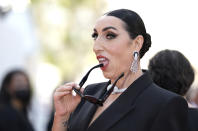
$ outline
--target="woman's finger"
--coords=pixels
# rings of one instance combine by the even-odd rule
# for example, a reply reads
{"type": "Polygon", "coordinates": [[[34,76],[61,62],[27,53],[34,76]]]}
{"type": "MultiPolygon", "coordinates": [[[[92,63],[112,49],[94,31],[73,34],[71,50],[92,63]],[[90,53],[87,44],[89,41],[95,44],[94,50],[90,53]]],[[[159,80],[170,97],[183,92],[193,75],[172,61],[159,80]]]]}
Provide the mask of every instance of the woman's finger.
{"type": "Polygon", "coordinates": [[[56,91],[55,96],[61,97],[60,96],[64,95],[71,94],[71,91],[65,91],[63,92],[57,92],[56,91]]]}
{"type": "Polygon", "coordinates": [[[78,85],[76,83],[72,82],[71,83],[67,83],[63,85],[56,89],[56,92],[60,92],[70,90],[71,92],[72,88],[77,87],[78,89],[78,85]]]}
{"type": "Polygon", "coordinates": [[[68,83],[63,84],[66,86],[70,86],[75,87],[79,85],[73,82],[70,82],[68,83]]]}
{"type": "Polygon", "coordinates": [[[72,91],[66,91],[64,92],[59,92],[55,93],[54,98],[57,99],[55,98],[59,99],[62,98],[62,97],[67,95],[72,93],[70,92],[72,91]]]}
{"type": "Polygon", "coordinates": [[[72,87],[70,86],[63,86],[65,85],[58,87],[56,90],[56,92],[71,91],[72,89],[72,87]]]}
{"type": "Polygon", "coordinates": [[[84,92],[84,88],[82,88],[79,90],[83,93],[84,92]]]}

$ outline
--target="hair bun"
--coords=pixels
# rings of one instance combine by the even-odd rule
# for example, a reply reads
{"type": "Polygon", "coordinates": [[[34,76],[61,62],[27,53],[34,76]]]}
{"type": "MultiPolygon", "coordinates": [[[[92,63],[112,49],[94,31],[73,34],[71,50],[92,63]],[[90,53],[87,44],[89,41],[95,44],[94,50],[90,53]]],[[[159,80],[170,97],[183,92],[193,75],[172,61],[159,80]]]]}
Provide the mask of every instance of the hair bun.
{"type": "Polygon", "coordinates": [[[143,35],[144,38],[144,42],[142,47],[140,51],[140,58],[142,58],[147,51],[148,51],[151,46],[151,42],[152,44],[151,39],[151,38],[150,34],[146,33],[147,34],[143,35]]]}

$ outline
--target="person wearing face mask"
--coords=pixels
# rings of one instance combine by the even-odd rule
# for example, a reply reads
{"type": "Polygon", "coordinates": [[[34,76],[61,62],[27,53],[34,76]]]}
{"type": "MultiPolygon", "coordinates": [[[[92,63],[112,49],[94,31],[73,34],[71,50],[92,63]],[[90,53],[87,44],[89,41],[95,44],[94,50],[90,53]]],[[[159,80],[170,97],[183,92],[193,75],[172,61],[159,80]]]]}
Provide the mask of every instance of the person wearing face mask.
{"type": "Polygon", "coordinates": [[[140,16],[136,12],[126,9],[119,9],[108,12],[98,19],[94,27],[92,36],[94,41],[93,50],[100,64],[90,69],[80,82],[79,84],[73,82],[67,83],[57,88],[54,94],[54,103],[55,111],[52,131],[122,131],[187,131],[187,110],[188,110],[186,101],[180,96],[159,87],[153,83],[148,72],[142,70],[140,64],[140,60],[149,49],[151,45],[151,37],[147,32],[140,16]],[[109,82],[97,83],[89,85],[83,90],[81,88],[87,79],[90,71],[98,67],[100,67],[105,78],[109,79],[109,82]],[[71,92],[76,91],[76,95],[71,92]]]}
{"type": "Polygon", "coordinates": [[[0,91],[0,131],[34,131],[33,127],[28,119],[28,107],[30,103],[32,93],[31,92],[31,88],[28,76],[27,75],[24,71],[20,70],[13,70],[8,73],[7,73],[2,82],[2,85],[0,91]]]}

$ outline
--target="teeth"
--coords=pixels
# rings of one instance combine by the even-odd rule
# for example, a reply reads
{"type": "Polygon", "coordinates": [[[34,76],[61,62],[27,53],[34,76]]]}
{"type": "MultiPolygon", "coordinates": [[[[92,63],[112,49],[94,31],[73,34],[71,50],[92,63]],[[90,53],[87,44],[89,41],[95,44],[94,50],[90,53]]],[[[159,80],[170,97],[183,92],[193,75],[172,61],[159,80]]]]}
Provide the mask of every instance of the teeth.
{"type": "Polygon", "coordinates": [[[105,58],[100,58],[98,59],[101,63],[101,61],[105,61],[105,58]]]}
{"type": "Polygon", "coordinates": [[[108,65],[109,62],[107,58],[101,57],[103,58],[98,58],[99,63],[103,63],[103,67],[104,66],[108,65]]]}

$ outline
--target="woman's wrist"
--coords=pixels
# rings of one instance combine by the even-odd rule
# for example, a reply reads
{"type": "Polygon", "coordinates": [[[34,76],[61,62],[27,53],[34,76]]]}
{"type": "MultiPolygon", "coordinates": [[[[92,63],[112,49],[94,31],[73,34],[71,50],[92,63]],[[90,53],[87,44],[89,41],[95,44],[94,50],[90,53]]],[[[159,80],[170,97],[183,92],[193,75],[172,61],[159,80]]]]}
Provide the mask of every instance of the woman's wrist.
{"type": "Polygon", "coordinates": [[[52,127],[53,130],[51,131],[60,131],[64,130],[65,131],[65,130],[67,127],[68,122],[70,114],[62,115],[60,115],[55,112],[54,116],[53,129],[52,127]]]}
{"type": "Polygon", "coordinates": [[[54,118],[56,118],[58,120],[63,121],[67,121],[69,119],[70,113],[66,113],[63,115],[64,114],[59,114],[55,112],[54,114],[54,118]]]}
{"type": "Polygon", "coordinates": [[[55,111],[54,116],[61,117],[65,117],[70,115],[70,112],[56,112],[55,111]]]}

